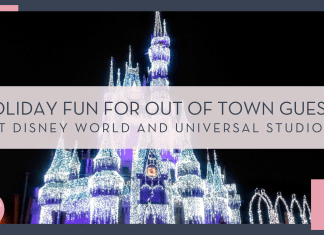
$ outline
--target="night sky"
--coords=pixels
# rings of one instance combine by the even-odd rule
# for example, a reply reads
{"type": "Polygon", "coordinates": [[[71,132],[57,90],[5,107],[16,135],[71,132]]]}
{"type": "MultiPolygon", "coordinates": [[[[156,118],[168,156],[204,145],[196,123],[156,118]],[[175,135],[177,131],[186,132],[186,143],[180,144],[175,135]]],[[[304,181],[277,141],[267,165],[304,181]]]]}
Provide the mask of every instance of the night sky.
{"type": "MultiPolygon", "coordinates": [[[[324,13],[250,12],[183,12],[162,12],[161,16],[166,19],[168,32],[171,39],[171,64],[169,70],[169,78],[171,86],[318,86],[323,84],[324,73],[323,24],[324,13]]],[[[139,62],[141,78],[146,73],[149,62],[147,52],[154,26],[154,12],[61,12],[34,12],[26,13],[0,13],[0,86],[103,86],[108,84],[110,56],[114,57],[114,68],[120,68],[123,76],[128,55],[128,45],[132,45],[132,63],[139,62]]],[[[296,193],[300,202],[304,193],[310,203],[310,179],[323,178],[323,150],[221,150],[217,150],[219,164],[226,169],[227,183],[236,183],[243,200],[242,207],[243,222],[248,223],[248,204],[256,187],[264,188],[271,198],[275,200],[276,192],[280,191],[289,202],[292,193],[296,193]]],[[[26,171],[31,173],[28,185],[28,196],[32,196],[34,188],[43,186],[43,177],[50,164],[51,150],[0,150],[0,196],[4,201],[7,211],[12,210],[13,194],[20,194],[22,199],[26,171]]],[[[203,179],[206,174],[206,150],[194,150],[201,165],[203,179]]]]}

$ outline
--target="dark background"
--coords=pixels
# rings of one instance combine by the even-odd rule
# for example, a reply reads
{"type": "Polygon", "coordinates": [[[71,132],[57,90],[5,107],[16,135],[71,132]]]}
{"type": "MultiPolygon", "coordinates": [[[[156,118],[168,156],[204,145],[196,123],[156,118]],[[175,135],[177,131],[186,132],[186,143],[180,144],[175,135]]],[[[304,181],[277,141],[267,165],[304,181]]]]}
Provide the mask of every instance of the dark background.
{"type": "MultiPolygon", "coordinates": [[[[320,86],[324,77],[323,62],[323,28],[322,24],[324,13],[278,12],[162,12],[161,16],[166,19],[168,32],[171,39],[171,64],[169,70],[170,85],[182,86],[320,86]]],[[[0,86],[103,86],[108,84],[110,56],[114,57],[114,76],[119,66],[123,78],[125,63],[128,59],[128,45],[132,45],[132,63],[139,62],[141,78],[146,71],[149,63],[146,53],[150,45],[150,40],[154,25],[154,12],[61,12],[42,12],[24,13],[0,13],[0,86]]],[[[291,193],[296,193],[300,203],[305,193],[310,203],[310,179],[323,178],[324,150],[264,150],[217,150],[219,164],[226,169],[227,183],[236,183],[243,200],[242,207],[242,223],[248,223],[248,204],[256,187],[264,188],[273,201],[277,192],[281,191],[290,204],[291,193]]],[[[51,150],[0,150],[0,196],[4,201],[7,211],[12,210],[13,194],[20,194],[22,199],[26,171],[31,172],[28,184],[28,196],[32,196],[35,187],[43,186],[43,177],[50,164],[51,150]]],[[[203,179],[206,173],[206,150],[195,150],[196,155],[201,164],[203,179]]]]}

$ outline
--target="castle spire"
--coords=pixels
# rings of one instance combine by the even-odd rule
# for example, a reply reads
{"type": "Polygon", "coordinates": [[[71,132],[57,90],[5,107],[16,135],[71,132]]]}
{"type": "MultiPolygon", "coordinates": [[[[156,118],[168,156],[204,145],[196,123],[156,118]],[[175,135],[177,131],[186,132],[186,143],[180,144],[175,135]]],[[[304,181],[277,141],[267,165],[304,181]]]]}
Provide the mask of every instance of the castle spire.
{"type": "MultiPolygon", "coordinates": [[[[108,170],[118,170],[120,167],[121,160],[118,154],[117,153],[116,149],[110,149],[109,144],[110,144],[114,141],[113,140],[112,136],[106,133],[103,135],[103,139],[101,143],[100,149],[93,161],[94,165],[93,164],[93,169],[97,172],[108,170]]],[[[89,153],[89,158],[90,156],[90,151],[89,153]]]]}
{"type": "Polygon", "coordinates": [[[129,45],[129,65],[127,65],[131,68],[132,68],[131,57],[131,45],[129,45]]]}
{"type": "Polygon", "coordinates": [[[118,71],[117,76],[118,74],[117,82],[116,86],[121,86],[120,75],[120,70],[118,67],[118,71]]]}
{"type": "Polygon", "coordinates": [[[214,158],[215,162],[214,167],[214,186],[216,191],[219,192],[222,190],[223,183],[222,182],[220,168],[217,163],[217,157],[215,149],[214,151],[214,158]]]}
{"type": "MultiPolygon", "coordinates": [[[[61,132],[57,147],[57,149],[56,150],[53,158],[52,161],[50,168],[50,169],[58,165],[58,164],[60,160],[61,154],[63,154],[64,150],[64,143],[63,132],[61,132]]],[[[62,125],[64,125],[64,121],[63,120],[62,125]]]]}
{"type": "Polygon", "coordinates": [[[164,32],[164,36],[167,36],[166,25],[165,18],[163,24],[164,27],[163,32],[164,32]]]}
{"type": "Polygon", "coordinates": [[[207,177],[207,182],[213,185],[213,173],[211,165],[209,156],[209,152],[207,148],[207,174],[206,179],[207,177]]]}
{"type": "Polygon", "coordinates": [[[154,35],[154,37],[161,37],[162,35],[162,29],[160,16],[160,12],[158,11],[156,11],[155,20],[154,35]]]}
{"type": "Polygon", "coordinates": [[[107,85],[111,86],[114,86],[113,77],[113,57],[111,57],[110,67],[110,71],[109,84],[107,85]]]}
{"type": "MultiPolygon", "coordinates": [[[[45,183],[53,182],[64,182],[68,180],[69,178],[70,171],[69,164],[71,156],[69,151],[64,150],[64,145],[63,132],[61,132],[61,134],[55,154],[53,160],[49,169],[46,173],[44,179],[45,183]]],[[[64,126],[64,120],[62,123],[63,123],[64,126]]]]}
{"type": "Polygon", "coordinates": [[[214,151],[214,173],[216,171],[217,165],[217,157],[215,149],[214,151]]]}

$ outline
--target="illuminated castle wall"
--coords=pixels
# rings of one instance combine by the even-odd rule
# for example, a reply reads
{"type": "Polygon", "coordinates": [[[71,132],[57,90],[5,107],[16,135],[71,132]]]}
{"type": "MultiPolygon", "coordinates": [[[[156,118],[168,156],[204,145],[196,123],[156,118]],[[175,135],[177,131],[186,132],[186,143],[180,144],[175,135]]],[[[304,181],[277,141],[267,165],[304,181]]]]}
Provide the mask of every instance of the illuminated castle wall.
{"type": "MultiPolygon", "coordinates": [[[[206,180],[201,178],[200,164],[197,160],[192,149],[159,150],[155,149],[106,149],[105,144],[112,140],[107,136],[99,136],[99,143],[98,150],[92,150],[93,158],[89,149],[86,153],[77,149],[77,144],[73,151],[64,149],[64,140],[62,135],[50,167],[44,178],[45,185],[39,190],[38,199],[34,204],[32,222],[35,223],[48,224],[53,222],[53,212],[66,212],[65,224],[138,224],[142,223],[153,224],[173,224],[178,223],[211,224],[226,223],[237,224],[241,223],[240,211],[241,201],[240,196],[236,191],[236,184],[225,184],[224,178],[214,152],[215,165],[212,169],[208,153],[207,174],[206,180]],[[81,152],[81,161],[78,159],[81,152]]],[[[122,85],[120,77],[120,72],[118,68],[116,87],[113,78],[113,58],[111,62],[110,73],[108,86],[112,92],[107,92],[105,99],[112,96],[117,100],[120,93],[118,89],[122,86],[138,86],[165,87],[166,91],[154,92],[152,99],[157,100],[169,99],[167,90],[169,85],[168,68],[170,61],[170,39],[167,33],[165,20],[162,27],[160,13],[156,11],[154,32],[151,39],[151,46],[148,51],[151,67],[148,71],[148,81],[144,76],[142,84],[140,80],[138,63],[134,68],[131,59],[131,48],[129,48],[129,60],[126,64],[125,76],[122,85]]],[[[147,134],[134,140],[136,147],[136,141],[145,143],[147,134]]],[[[180,118],[183,123],[188,122],[183,110],[180,118]]],[[[112,116],[103,116],[103,122],[111,122],[112,116]]],[[[188,135],[184,141],[191,142],[188,135]]],[[[134,118],[133,122],[139,121],[134,118]]]]}

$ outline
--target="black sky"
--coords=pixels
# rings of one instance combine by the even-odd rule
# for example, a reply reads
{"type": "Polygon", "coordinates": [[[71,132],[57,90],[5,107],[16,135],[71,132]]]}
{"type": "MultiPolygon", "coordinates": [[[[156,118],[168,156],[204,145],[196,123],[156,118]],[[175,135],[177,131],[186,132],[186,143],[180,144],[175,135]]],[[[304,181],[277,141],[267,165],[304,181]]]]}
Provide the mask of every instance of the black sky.
{"type": "MultiPolygon", "coordinates": [[[[318,86],[323,84],[324,73],[323,66],[324,58],[322,25],[324,13],[314,12],[310,13],[302,12],[162,12],[161,16],[166,19],[168,32],[171,39],[171,63],[169,73],[170,85],[178,86],[318,86]]],[[[133,63],[139,62],[141,78],[150,64],[146,54],[154,26],[154,12],[149,12],[26,12],[0,14],[0,42],[2,46],[0,53],[0,86],[102,86],[108,83],[109,66],[110,56],[114,57],[115,78],[118,66],[124,75],[125,63],[128,59],[128,45],[132,45],[133,63]]],[[[291,193],[296,193],[299,201],[305,193],[310,201],[310,178],[323,178],[324,150],[217,150],[220,165],[226,168],[227,181],[237,183],[239,192],[244,200],[242,208],[243,222],[247,222],[248,209],[247,205],[256,187],[264,188],[274,200],[277,191],[281,191],[290,202],[291,193]]],[[[22,195],[26,171],[31,172],[29,183],[29,196],[35,187],[43,185],[43,177],[49,166],[50,150],[0,150],[0,197],[4,199],[6,205],[11,205],[12,194],[22,195]]],[[[203,177],[205,177],[206,150],[194,150],[201,163],[203,177]]]]}

